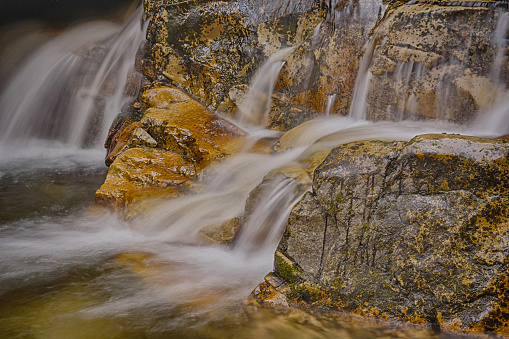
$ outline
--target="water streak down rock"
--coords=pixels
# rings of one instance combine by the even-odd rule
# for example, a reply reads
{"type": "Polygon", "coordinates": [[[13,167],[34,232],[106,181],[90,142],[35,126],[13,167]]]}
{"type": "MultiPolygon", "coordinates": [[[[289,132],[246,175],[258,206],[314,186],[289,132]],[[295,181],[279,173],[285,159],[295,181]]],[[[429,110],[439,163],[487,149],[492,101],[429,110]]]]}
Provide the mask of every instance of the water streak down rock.
{"type": "Polygon", "coordinates": [[[366,117],[371,120],[402,119],[439,119],[463,123],[472,121],[477,112],[487,111],[506,90],[509,66],[507,57],[508,13],[496,2],[478,1],[474,2],[412,1],[403,5],[399,2],[395,2],[388,7],[385,17],[379,22],[371,41],[376,44],[369,69],[371,75],[367,97],[366,117]]]}
{"type": "MultiPolygon", "coordinates": [[[[508,263],[509,259],[509,181],[509,142],[442,134],[418,136],[409,142],[356,142],[336,147],[315,171],[312,192],[308,192],[292,211],[276,255],[275,272],[286,282],[277,289],[295,301],[334,306],[361,314],[426,323],[433,323],[447,329],[509,334],[509,314],[507,306],[509,291],[508,263]]],[[[269,276],[263,288],[267,289],[274,277],[269,276]]]]}

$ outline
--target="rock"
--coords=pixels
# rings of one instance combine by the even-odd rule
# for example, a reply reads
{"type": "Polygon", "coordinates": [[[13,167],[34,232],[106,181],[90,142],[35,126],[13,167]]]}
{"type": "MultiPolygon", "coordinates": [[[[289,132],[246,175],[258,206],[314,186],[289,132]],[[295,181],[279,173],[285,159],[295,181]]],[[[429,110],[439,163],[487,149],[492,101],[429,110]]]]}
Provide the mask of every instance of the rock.
{"type": "Polygon", "coordinates": [[[189,161],[205,165],[216,158],[231,154],[238,145],[239,137],[243,136],[244,132],[227,121],[217,116],[196,100],[173,103],[165,108],[149,108],[140,122],[140,127],[147,131],[157,143],[157,147],[179,153],[189,161]]]}
{"type": "Polygon", "coordinates": [[[253,78],[254,73],[268,57],[285,47],[298,46],[294,53],[287,59],[275,88],[275,95],[268,127],[279,130],[288,130],[324,112],[330,97],[336,98],[331,106],[333,114],[347,114],[358,66],[359,54],[377,20],[383,5],[381,0],[369,0],[355,1],[350,5],[343,1],[333,8],[329,8],[325,2],[305,1],[287,3],[283,1],[243,1],[175,2],[168,0],[146,0],[145,4],[145,17],[150,18],[146,44],[139,68],[150,81],[165,79],[193,94],[208,106],[230,115],[234,115],[241,97],[246,93],[245,87],[253,78]]]}
{"type": "Polygon", "coordinates": [[[271,307],[288,307],[292,304],[288,299],[282,292],[277,289],[284,285],[284,283],[278,276],[272,273],[265,276],[265,281],[257,286],[252,292],[251,296],[256,303],[257,300],[260,304],[271,307]]]}
{"type": "Polygon", "coordinates": [[[193,178],[213,161],[218,160],[234,153],[243,146],[244,132],[228,121],[216,115],[203,105],[182,91],[173,87],[159,84],[144,91],[141,96],[144,112],[141,120],[133,122],[132,116],[117,121],[107,141],[108,150],[107,163],[111,163],[106,181],[96,193],[96,202],[104,204],[113,203],[118,206],[126,206],[146,198],[174,196],[182,190],[182,183],[193,178]]]}
{"type": "Polygon", "coordinates": [[[132,203],[137,198],[144,197],[173,196],[176,192],[177,186],[194,177],[197,172],[195,164],[187,161],[180,155],[174,152],[159,149],[147,148],[131,148],[119,155],[111,165],[104,183],[95,194],[95,199],[97,203],[104,204],[112,204],[122,207],[132,203]]]}
{"type": "Polygon", "coordinates": [[[375,48],[369,68],[371,75],[367,97],[368,107],[366,112],[368,119],[376,120],[409,118],[414,119],[439,119],[462,123],[472,121],[478,111],[488,110],[498,95],[502,95],[508,78],[509,66],[507,59],[499,57],[506,54],[506,44],[507,25],[504,12],[496,9],[496,3],[490,1],[468,2],[455,2],[437,1],[432,3],[422,2],[410,2],[406,4],[394,2],[390,5],[385,16],[379,23],[374,33],[374,45],[366,46],[367,50],[375,48]]]}
{"type": "Polygon", "coordinates": [[[226,98],[231,87],[242,83],[246,83],[249,76],[256,66],[255,62],[260,52],[257,48],[254,32],[247,22],[238,5],[234,2],[213,1],[204,3],[200,2],[188,2],[158,1],[145,1],[145,15],[150,18],[147,36],[146,54],[142,60],[142,67],[146,76],[152,81],[162,76],[184,88],[209,105],[216,107],[226,98]]]}
{"type": "Polygon", "coordinates": [[[132,137],[130,143],[131,146],[140,146],[155,147],[157,146],[157,142],[147,131],[142,128],[138,127],[136,127],[132,133],[132,137]]]}
{"type": "Polygon", "coordinates": [[[141,99],[142,103],[149,107],[162,108],[166,108],[172,104],[192,100],[190,96],[184,92],[172,86],[164,85],[158,85],[157,87],[151,88],[143,92],[141,99]]]}
{"type": "Polygon", "coordinates": [[[328,305],[362,314],[437,325],[444,329],[509,334],[509,313],[507,308],[509,280],[508,268],[509,258],[509,143],[505,141],[443,134],[418,136],[409,142],[390,142],[368,141],[351,143],[334,148],[314,173],[313,187],[293,209],[276,255],[275,272],[286,281],[284,294],[297,302],[328,305]]]}
{"type": "Polygon", "coordinates": [[[241,218],[234,218],[229,220],[222,224],[218,225],[214,225],[207,227],[203,228],[199,231],[199,235],[205,239],[209,242],[215,244],[231,244],[234,240],[237,235],[240,228],[242,222],[241,218]]]}
{"type": "Polygon", "coordinates": [[[126,125],[124,128],[120,127],[115,133],[111,133],[115,130],[110,129],[110,137],[105,145],[108,150],[106,155],[105,162],[107,166],[111,165],[118,155],[125,151],[129,148],[129,144],[133,142],[137,144],[143,144],[133,139],[133,132],[137,130],[140,122],[134,122],[129,124],[129,121],[125,120],[126,121],[119,121],[119,124],[126,125]]]}
{"type": "Polygon", "coordinates": [[[272,129],[286,131],[320,114],[348,114],[352,100],[352,92],[358,76],[361,55],[365,55],[370,73],[367,97],[367,118],[374,120],[409,118],[422,119],[440,119],[458,122],[468,122],[480,110],[485,110],[503,90],[502,79],[507,79],[508,67],[504,52],[505,40],[502,12],[494,2],[486,1],[456,3],[443,1],[410,3],[392,1],[386,8],[380,0],[339,1],[333,8],[327,2],[305,1],[285,3],[279,0],[270,3],[263,1],[248,2],[244,1],[175,2],[168,0],[146,0],[145,4],[145,17],[150,18],[146,44],[138,66],[149,82],[168,81],[189,92],[208,106],[233,117],[247,84],[253,80],[254,73],[269,56],[288,46],[296,47],[283,66],[275,86],[268,126],[272,129]]]}

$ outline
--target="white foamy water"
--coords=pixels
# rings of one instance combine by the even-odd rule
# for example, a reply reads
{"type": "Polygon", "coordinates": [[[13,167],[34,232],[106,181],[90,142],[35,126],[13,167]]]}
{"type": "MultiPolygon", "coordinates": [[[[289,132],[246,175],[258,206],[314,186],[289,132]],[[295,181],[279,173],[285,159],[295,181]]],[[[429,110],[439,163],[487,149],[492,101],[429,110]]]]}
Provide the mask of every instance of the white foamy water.
{"type": "Polygon", "coordinates": [[[272,94],[281,69],[289,55],[297,48],[295,47],[286,47],[270,56],[260,69],[255,75],[254,79],[250,85],[249,91],[239,107],[238,120],[243,124],[265,127],[268,121],[268,115],[272,100],[272,94]]]}
{"type": "MultiPolygon", "coordinates": [[[[141,9],[139,9],[124,26],[106,22],[91,22],[81,24],[52,39],[34,51],[20,67],[18,73],[13,76],[0,95],[0,106],[3,113],[0,117],[0,140],[1,144],[25,142],[33,137],[59,141],[72,146],[81,146],[90,139],[97,140],[104,140],[108,129],[115,116],[120,113],[123,104],[129,99],[126,95],[125,88],[127,78],[133,72],[135,54],[144,38],[144,30],[140,23],[141,9]],[[89,136],[91,130],[97,130],[96,135],[89,136]]],[[[135,79],[131,86],[138,86],[135,79]]]]}

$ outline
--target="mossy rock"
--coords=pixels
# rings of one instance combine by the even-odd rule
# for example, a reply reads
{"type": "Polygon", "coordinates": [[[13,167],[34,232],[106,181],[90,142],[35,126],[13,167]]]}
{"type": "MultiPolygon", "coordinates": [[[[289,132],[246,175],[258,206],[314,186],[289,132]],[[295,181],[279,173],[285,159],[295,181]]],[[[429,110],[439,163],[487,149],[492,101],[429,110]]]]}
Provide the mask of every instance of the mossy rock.
{"type": "MultiPolygon", "coordinates": [[[[509,142],[456,135],[420,135],[409,142],[389,142],[367,141],[351,143],[334,148],[314,173],[313,187],[293,209],[276,256],[275,269],[288,285],[305,283],[322,292],[309,295],[310,301],[362,314],[437,325],[445,329],[473,332],[490,332],[508,335],[507,291],[509,240],[509,142]]],[[[295,297],[301,289],[295,287],[291,296],[295,297]]]]}

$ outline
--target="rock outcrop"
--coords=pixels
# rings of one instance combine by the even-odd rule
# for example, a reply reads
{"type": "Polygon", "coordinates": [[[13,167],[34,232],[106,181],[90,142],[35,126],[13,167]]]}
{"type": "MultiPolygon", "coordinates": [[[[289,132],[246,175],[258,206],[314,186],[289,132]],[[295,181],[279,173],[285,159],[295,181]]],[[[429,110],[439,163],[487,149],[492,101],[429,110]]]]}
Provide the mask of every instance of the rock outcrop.
{"type": "Polygon", "coordinates": [[[172,196],[180,190],[181,184],[194,177],[212,162],[234,153],[243,145],[244,132],[226,120],[216,115],[203,105],[180,90],[170,86],[158,85],[143,92],[142,97],[141,118],[137,119],[131,115],[116,123],[122,128],[113,129],[108,140],[109,151],[107,159],[111,164],[105,182],[96,193],[96,201],[100,203],[113,203],[119,206],[124,206],[138,199],[153,196],[172,196]]]}
{"type": "Polygon", "coordinates": [[[496,98],[504,93],[508,78],[509,66],[507,55],[508,14],[502,2],[490,1],[457,2],[439,1],[412,1],[402,5],[399,1],[390,5],[383,20],[379,22],[370,44],[366,46],[369,65],[369,74],[365,79],[369,88],[366,99],[368,103],[366,113],[368,119],[378,120],[410,118],[415,119],[439,119],[463,123],[471,121],[477,112],[489,109],[496,98]]]}
{"type": "Polygon", "coordinates": [[[353,102],[369,119],[378,120],[409,118],[416,119],[439,119],[457,122],[470,122],[476,112],[488,109],[495,99],[504,94],[509,67],[506,48],[508,21],[505,4],[495,1],[449,2],[445,1],[393,1],[386,7],[378,0],[324,2],[320,1],[304,1],[287,3],[262,1],[248,2],[241,0],[230,2],[217,1],[183,2],[145,0],[145,12],[150,21],[148,37],[140,67],[149,81],[164,80],[178,84],[218,111],[234,114],[246,91],[246,86],[267,57],[288,46],[297,47],[287,59],[276,84],[268,125],[271,129],[288,130],[320,114],[349,114],[353,102]]]}
{"type": "Polygon", "coordinates": [[[442,134],[418,136],[409,142],[386,142],[370,141],[350,143],[334,148],[314,173],[312,192],[308,192],[294,208],[276,254],[275,271],[254,293],[274,304],[285,304],[289,301],[332,306],[361,314],[438,325],[444,329],[509,334],[508,286],[509,240],[509,142],[442,134]]]}
{"type": "Polygon", "coordinates": [[[320,114],[347,114],[354,100],[362,101],[369,119],[427,118],[469,122],[478,110],[486,109],[501,92],[507,73],[507,65],[505,37],[508,26],[507,14],[494,2],[451,3],[442,1],[410,3],[394,2],[385,8],[379,0],[341,1],[335,4],[319,1],[290,2],[283,7],[281,1],[196,1],[144,0],[145,17],[149,22],[146,44],[139,55],[137,69],[143,73],[145,87],[135,104],[135,110],[124,114],[113,126],[105,146],[109,149],[106,164],[111,164],[118,155],[130,148],[137,147],[155,148],[179,154],[185,161],[202,166],[222,155],[231,153],[230,135],[242,134],[230,124],[212,113],[209,109],[233,116],[246,96],[249,83],[264,60],[284,47],[293,46],[276,82],[268,119],[268,126],[273,129],[288,130],[320,114]],[[365,86],[365,97],[357,94],[365,86]],[[173,87],[169,83],[185,90],[189,95],[173,87]]]}
{"type": "Polygon", "coordinates": [[[255,72],[268,57],[285,47],[291,46],[298,47],[287,59],[275,87],[272,108],[268,125],[273,129],[287,130],[326,111],[328,106],[331,113],[347,113],[357,71],[360,52],[377,20],[382,4],[380,0],[342,1],[333,8],[325,2],[308,0],[296,2],[272,1],[196,1],[178,2],[166,0],[145,0],[145,16],[150,19],[147,37],[139,68],[150,82],[158,80],[169,81],[185,89],[216,110],[234,115],[247,90],[247,85],[253,78],[255,72]]]}

